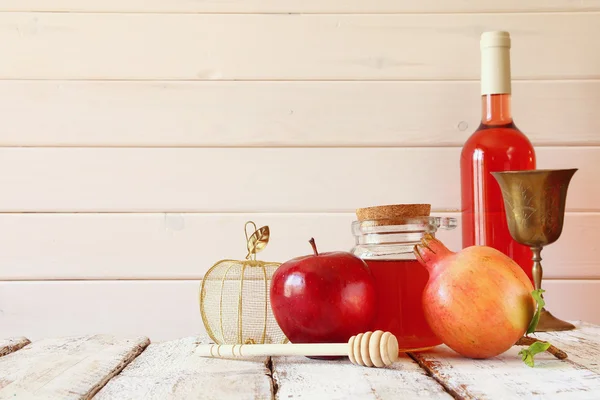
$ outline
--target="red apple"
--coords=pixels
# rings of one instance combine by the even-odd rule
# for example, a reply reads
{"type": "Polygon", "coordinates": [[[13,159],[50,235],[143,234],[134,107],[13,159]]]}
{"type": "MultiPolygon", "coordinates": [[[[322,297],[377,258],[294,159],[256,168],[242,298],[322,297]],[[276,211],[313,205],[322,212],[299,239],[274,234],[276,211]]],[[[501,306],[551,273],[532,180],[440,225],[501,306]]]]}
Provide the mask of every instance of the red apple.
{"type": "Polygon", "coordinates": [[[296,258],[283,263],[276,271],[272,279],[270,294],[270,300],[274,316],[281,329],[292,343],[318,343],[347,342],[352,335],[372,330],[376,308],[376,296],[374,280],[366,263],[361,259],[348,252],[337,252],[319,253],[312,237],[310,241],[315,254],[296,258]]]}

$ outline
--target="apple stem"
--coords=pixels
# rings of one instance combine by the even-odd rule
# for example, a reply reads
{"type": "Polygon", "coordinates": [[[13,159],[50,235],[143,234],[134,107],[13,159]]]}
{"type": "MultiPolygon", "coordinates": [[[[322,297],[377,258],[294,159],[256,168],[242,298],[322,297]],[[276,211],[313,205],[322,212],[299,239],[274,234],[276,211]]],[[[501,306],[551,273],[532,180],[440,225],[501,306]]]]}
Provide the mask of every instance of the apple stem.
{"type": "Polygon", "coordinates": [[[311,238],[309,241],[313,249],[315,256],[317,256],[319,255],[314,238],[311,238]]]}

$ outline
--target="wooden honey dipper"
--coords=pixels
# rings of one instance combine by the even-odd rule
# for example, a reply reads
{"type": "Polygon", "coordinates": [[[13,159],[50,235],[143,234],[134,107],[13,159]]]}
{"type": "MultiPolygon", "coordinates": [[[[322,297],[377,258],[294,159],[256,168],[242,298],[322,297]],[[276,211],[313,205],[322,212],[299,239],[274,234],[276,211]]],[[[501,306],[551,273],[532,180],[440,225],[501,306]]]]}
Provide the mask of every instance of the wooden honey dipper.
{"type": "Polygon", "coordinates": [[[196,348],[195,353],[203,357],[222,358],[260,356],[286,356],[290,355],[303,356],[348,356],[353,364],[370,367],[382,367],[390,365],[397,361],[399,349],[397,338],[389,332],[378,331],[362,333],[351,337],[347,343],[324,343],[290,344],[259,344],[237,345],[201,345],[196,348]]]}

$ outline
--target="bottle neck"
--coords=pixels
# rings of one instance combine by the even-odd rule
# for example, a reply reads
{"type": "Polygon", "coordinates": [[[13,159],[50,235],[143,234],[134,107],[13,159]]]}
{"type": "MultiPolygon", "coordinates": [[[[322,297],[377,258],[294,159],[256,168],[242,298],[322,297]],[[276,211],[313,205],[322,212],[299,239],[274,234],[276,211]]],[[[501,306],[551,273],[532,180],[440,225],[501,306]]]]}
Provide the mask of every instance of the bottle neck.
{"type": "Polygon", "coordinates": [[[488,125],[502,125],[512,123],[511,104],[511,89],[510,46],[506,38],[498,37],[483,43],[481,50],[481,84],[482,106],[482,123],[488,125]]]}
{"type": "Polygon", "coordinates": [[[488,94],[482,95],[482,111],[481,122],[486,125],[506,125],[513,122],[511,110],[511,95],[507,93],[503,93],[501,94],[488,94]]]}

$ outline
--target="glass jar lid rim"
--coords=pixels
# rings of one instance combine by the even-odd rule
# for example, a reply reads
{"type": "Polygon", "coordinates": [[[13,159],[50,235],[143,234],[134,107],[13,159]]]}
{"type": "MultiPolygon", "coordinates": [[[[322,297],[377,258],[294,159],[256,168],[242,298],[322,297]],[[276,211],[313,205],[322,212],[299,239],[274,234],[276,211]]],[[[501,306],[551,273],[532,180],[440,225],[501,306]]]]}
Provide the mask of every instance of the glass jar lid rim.
{"type": "Polygon", "coordinates": [[[358,220],[352,222],[353,229],[364,229],[375,228],[384,231],[391,231],[411,225],[429,226],[435,229],[446,229],[450,230],[457,227],[457,218],[453,217],[425,216],[420,217],[402,217],[381,219],[365,220],[360,221],[358,220]]]}

